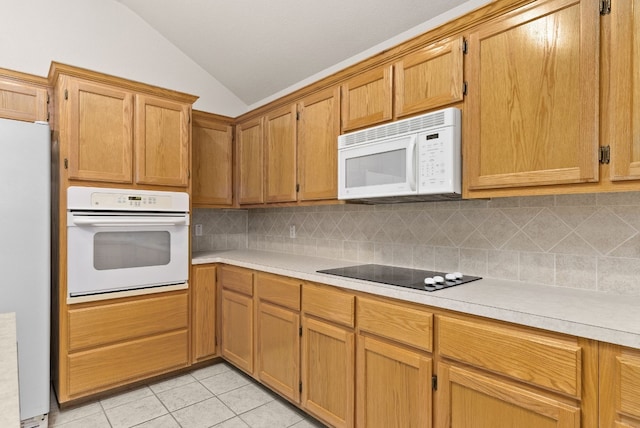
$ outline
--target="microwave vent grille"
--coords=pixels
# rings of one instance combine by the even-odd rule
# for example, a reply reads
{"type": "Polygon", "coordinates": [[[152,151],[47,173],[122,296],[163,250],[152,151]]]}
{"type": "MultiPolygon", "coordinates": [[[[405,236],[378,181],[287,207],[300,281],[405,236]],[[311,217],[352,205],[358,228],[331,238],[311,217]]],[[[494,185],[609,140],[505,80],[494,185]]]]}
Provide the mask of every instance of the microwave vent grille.
{"type": "Polygon", "coordinates": [[[426,129],[445,125],[445,115],[444,111],[437,112],[395,122],[343,135],[339,137],[341,147],[394,137],[410,133],[415,133],[426,129]]]}

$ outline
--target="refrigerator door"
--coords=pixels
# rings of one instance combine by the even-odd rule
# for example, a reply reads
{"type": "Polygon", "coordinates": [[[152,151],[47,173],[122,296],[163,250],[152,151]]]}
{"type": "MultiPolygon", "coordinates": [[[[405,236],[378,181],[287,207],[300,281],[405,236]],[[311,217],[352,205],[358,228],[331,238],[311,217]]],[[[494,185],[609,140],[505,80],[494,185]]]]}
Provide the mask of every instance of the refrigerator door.
{"type": "Polygon", "coordinates": [[[0,119],[0,220],[0,271],[3,275],[0,284],[0,313],[16,312],[20,397],[20,416],[22,420],[49,413],[50,371],[50,213],[50,129],[47,123],[32,123],[0,119]]]}

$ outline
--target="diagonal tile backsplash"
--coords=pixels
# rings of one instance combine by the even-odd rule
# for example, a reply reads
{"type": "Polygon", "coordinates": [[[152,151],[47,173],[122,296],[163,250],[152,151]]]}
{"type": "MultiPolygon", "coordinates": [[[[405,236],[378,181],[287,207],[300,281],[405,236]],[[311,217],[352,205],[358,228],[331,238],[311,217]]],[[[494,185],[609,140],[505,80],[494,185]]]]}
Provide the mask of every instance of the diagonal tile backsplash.
{"type": "Polygon", "coordinates": [[[240,210],[195,209],[192,224],[203,224],[203,236],[194,237],[194,250],[207,250],[245,248],[342,259],[359,263],[378,263],[445,271],[458,270],[472,275],[620,293],[640,295],[640,192],[623,193],[521,197],[451,202],[414,203],[370,206],[356,204],[240,210]],[[295,226],[295,238],[290,238],[290,226],[295,226]]]}

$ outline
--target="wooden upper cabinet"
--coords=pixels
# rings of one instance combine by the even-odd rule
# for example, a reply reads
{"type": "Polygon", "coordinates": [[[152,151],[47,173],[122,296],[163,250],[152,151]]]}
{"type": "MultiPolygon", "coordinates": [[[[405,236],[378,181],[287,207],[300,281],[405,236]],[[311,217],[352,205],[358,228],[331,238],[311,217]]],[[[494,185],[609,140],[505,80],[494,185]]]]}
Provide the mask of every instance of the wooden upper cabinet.
{"type": "Polygon", "coordinates": [[[135,124],[136,148],[137,183],[143,184],[166,185],[187,187],[189,179],[190,108],[190,106],[186,104],[140,94],[136,96],[136,119],[135,124]]]}
{"type": "Polygon", "coordinates": [[[266,193],[265,198],[266,202],[287,202],[296,201],[296,107],[294,103],[293,105],[271,111],[265,117],[265,144],[266,150],[265,155],[266,193]]]}
{"type": "Polygon", "coordinates": [[[395,117],[399,118],[463,100],[463,39],[459,37],[454,39],[447,39],[428,46],[408,55],[395,63],[394,68],[394,99],[395,117]]]}
{"type": "Polygon", "coordinates": [[[342,132],[348,131],[389,121],[393,118],[392,101],[392,65],[386,65],[370,71],[361,73],[342,84],[342,132]]]}
{"type": "Polygon", "coordinates": [[[463,119],[464,127],[464,163],[466,190],[503,188],[598,181],[598,86],[599,18],[598,3],[590,0],[550,0],[534,2],[481,25],[469,35],[469,52],[467,60],[468,91],[463,119]]]}
{"type": "Polygon", "coordinates": [[[299,186],[298,199],[302,201],[308,200],[337,199],[337,139],[340,132],[340,98],[339,87],[335,87],[304,98],[298,104],[300,119],[298,123],[298,182],[299,186]]]}
{"type": "Polygon", "coordinates": [[[31,122],[48,120],[48,103],[47,80],[43,78],[0,68],[0,118],[19,120],[31,122]]]}
{"type": "Polygon", "coordinates": [[[134,114],[132,93],[114,86],[77,79],[69,79],[62,95],[64,99],[58,102],[64,104],[67,114],[61,130],[62,140],[68,142],[68,178],[75,180],[127,183],[132,183],[133,127],[134,114]]]}
{"type": "Polygon", "coordinates": [[[192,196],[193,204],[202,206],[213,205],[230,206],[233,201],[232,174],[232,161],[233,139],[231,121],[222,121],[207,113],[194,111],[192,129],[192,167],[193,171],[192,188],[192,196]]]}
{"type": "Polygon", "coordinates": [[[241,123],[236,126],[236,168],[238,192],[238,204],[258,204],[264,202],[264,198],[263,143],[264,138],[263,131],[263,117],[241,123]]]}
{"type": "Polygon", "coordinates": [[[604,47],[603,64],[609,66],[604,68],[603,83],[603,146],[610,145],[611,160],[610,171],[612,181],[640,179],[640,77],[638,61],[640,60],[640,16],[638,12],[640,5],[637,0],[616,2],[608,16],[603,17],[603,28],[605,28],[607,38],[603,41],[604,47]]]}

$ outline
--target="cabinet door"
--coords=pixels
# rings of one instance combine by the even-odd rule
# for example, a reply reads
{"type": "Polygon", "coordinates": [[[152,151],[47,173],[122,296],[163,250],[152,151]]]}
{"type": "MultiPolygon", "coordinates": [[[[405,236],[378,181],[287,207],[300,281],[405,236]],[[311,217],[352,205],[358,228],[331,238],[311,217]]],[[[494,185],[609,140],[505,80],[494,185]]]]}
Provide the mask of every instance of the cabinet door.
{"type": "Polygon", "coordinates": [[[298,403],[300,398],[299,386],[300,378],[300,370],[299,366],[300,356],[300,318],[299,313],[276,306],[261,300],[258,304],[257,319],[257,375],[261,381],[292,401],[298,403]]]}
{"type": "Polygon", "coordinates": [[[216,266],[194,266],[192,278],[192,347],[193,355],[192,360],[196,362],[216,356],[216,266]]]}
{"type": "Polygon", "coordinates": [[[432,360],[423,354],[367,336],[359,335],[357,355],[357,427],[383,427],[431,427],[432,415],[432,403],[431,390],[432,360]]]}
{"type": "Polygon", "coordinates": [[[298,200],[337,199],[337,139],[340,132],[340,107],[339,88],[336,87],[305,98],[299,104],[300,120],[298,126],[298,180],[299,186],[298,200]]]}
{"type": "Polygon", "coordinates": [[[640,351],[604,343],[600,343],[600,426],[621,428],[626,427],[640,427],[640,351]]]}
{"type": "Polygon", "coordinates": [[[237,367],[252,375],[253,371],[254,344],[253,327],[253,298],[224,289],[221,294],[221,310],[222,314],[221,321],[221,330],[222,334],[221,355],[237,367]]]}
{"type": "Polygon", "coordinates": [[[189,179],[190,115],[190,105],[138,94],[136,98],[136,118],[135,122],[136,148],[136,165],[137,173],[136,182],[140,184],[163,185],[187,187],[189,179]]]}
{"type": "Polygon", "coordinates": [[[4,118],[31,122],[48,120],[47,107],[47,89],[8,81],[0,80],[0,117],[4,118]]]}
{"type": "Polygon", "coordinates": [[[603,63],[608,65],[604,71],[603,80],[605,83],[603,97],[603,138],[602,145],[611,145],[611,180],[640,180],[640,76],[638,62],[640,58],[640,6],[636,0],[616,2],[611,10],[611,14],[603,18],[608,37],[602,42],[607,45],[603,63]]]}
{"type": "Polygon", "coordinates": [[[296,109],[294,105],[270,112],[265,117],[265,145],[266,149],[265,158],[266,179],[267,183],[265,201],[270,202],[287,202],[296,200],[296,109]]]}
{"type": "Polygon", "coordinates": [[[192,130],[192,162],[193,174],[192,187],[193,205],[232,205],[232,143],[233,139],[232,126],[226,123],[209,120],[194,111],[192,130]]]}
{"type": "Polygon", "coordinates": [[[68,128],[66,135],[68,143],[68,178],[74,180],[84,180],[123,183],[132,183],[133,127],[133,94],[104,84],[92,83],[77,79],[70,79],[65,88],[65,99],[60,100],[67,114],[68,128]]]}
{"type": "Polygon", "coordinates": [[[238,192],[238,204],[256,204],[264,202],[263,187],[264,180],[263,163],[263,119],[259,118],[236,125],[236,147],[237,153],[236,160],[236,164],[238,192]]]}
{"type": "Polygon", "coordinates": [[[392,66],[390,65],[359,74],[342,85],[342,132],[373,125],[391,120],[392,116],[392,66]]]}
{"type": "Polygon", "coordinates": [[[426,47],[414,53],[408,55],[394,65],[394,74],[395,116],[398,118],[463,100],[463,38],[456,38],[452,40],[448,39],[426,47]]]}
{"type": "Polygon", "coordinates": [[[438,407],[436,411],[437,419],[435,423],[437,427],[466,428],[580,428],[580,409],[552,398],[517,387],[495,378],[478,374],[465,369],[440,363],[438,373],[438,407]]]}
{"type": "Polygon", "coordinates": [[[353,331],[304,316],[303,320],[302,377],[302,406],[313,415],[337,428],[354,427],[354,399],[355,335],[353,331]]]}
{"type": "Polygon", "coordinates": [[[598,181],[598,49],[599,15],[597,2],[589,0],[550,0],[530,4],[481,26],[469,36],[467,107],[463,116],[464,127],[465,177],[469,189],[484,189],[598,181]]]}

